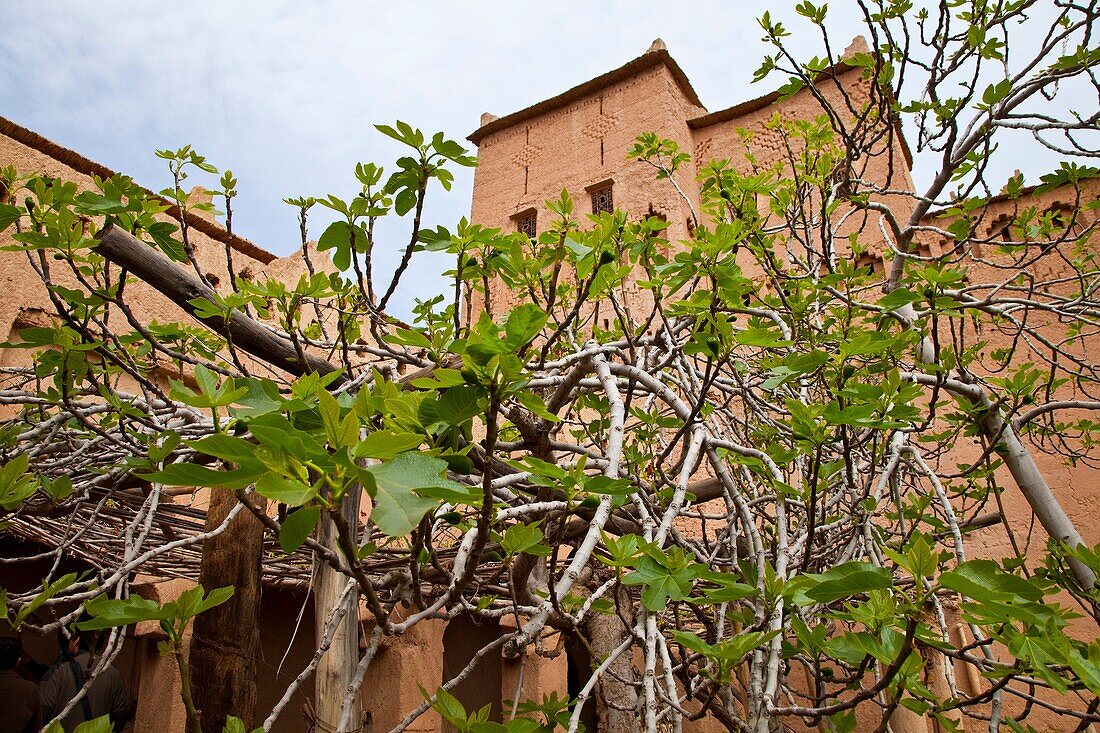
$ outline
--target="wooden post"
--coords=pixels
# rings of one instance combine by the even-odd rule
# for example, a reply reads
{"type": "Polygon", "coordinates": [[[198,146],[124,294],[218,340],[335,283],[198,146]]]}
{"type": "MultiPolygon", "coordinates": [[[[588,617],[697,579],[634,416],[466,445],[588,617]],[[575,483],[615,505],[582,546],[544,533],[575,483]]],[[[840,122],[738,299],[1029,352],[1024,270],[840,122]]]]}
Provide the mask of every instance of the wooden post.
{"type": "MultiPolygon", "coordinates": [[[[317,733],[331,733],[337,730],[341,715],[343,699],[359,660],[358,629],[358,593],[352,593],[345,600],[344,616],[336,630],[328,650],[319,661],[315,674],[315,719],[317,733]]],[[[346,576],[333,569],[325,562],[316,559],[316,576],[314,598],[315,630],[315,643],[320,644],[324,637],[326,621],[330,612],[337,604],[348,580],[346,576]]],[[[341,515],[349,527],[353,538],[357,536],[361,490],[349,490],[342,501],[341,515]]],[[[317,529],[317,541],[339,554],[338,535],[335,523],[325,514],[317,529]]],[[[361,732],[361,715],[353,714],[349,733],[361,732]]]]}
{"type": "MultiPolygon", "coordinates": [[[[195,618],[189,659],[195,704],[200,711],[203,733],[221,733],[228,714],[242,718],[248,731],[253,728],[257,702],[257,667],[260,640],[259,627],[261,592],[263,524],[250,512],[242,511],[230,523],[225,531],[203,542],[199,581],[207,591],[230,585],[236,588],[230,600],[199,615],[195,618]]],[[[238,502],[232,491],[213,490],[205,521],[205,530],[209,531],[218,527],[238,502]]]]}

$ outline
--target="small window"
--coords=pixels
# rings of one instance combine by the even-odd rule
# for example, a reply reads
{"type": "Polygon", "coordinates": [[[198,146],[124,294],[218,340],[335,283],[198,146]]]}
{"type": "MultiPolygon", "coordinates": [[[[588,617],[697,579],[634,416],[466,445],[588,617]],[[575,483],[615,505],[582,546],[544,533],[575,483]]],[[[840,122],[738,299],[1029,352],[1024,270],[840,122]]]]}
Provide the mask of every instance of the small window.
{"type": "Polygon", "coordinates": [[[987,228],[987,234],[992,241],[1012,242],[1013,238],[1012,226],[1015,218],[1011,215],[1005,214],[994,218],[987,228]]]}
{"type": "Polygon", "coordinates": [[[515,223],[516,231],[524,233],[529,238],[534,240],[537,236],[537,210],[531,209],[515,215],[513,219],[515,223]]]}
{"type": "Polygon", "coordinates": [[[921,257],[929,258],[934,256],[932,247],[930,243],[923,241],[919,241],[911,244],[911,251],[921,257]]]}
{"type": "Polygon", "coordinates": [[[612,185],[609,183],[596,188],[590,189],[590,193],[592,206],[592,213],[595,215],[604,212],[613,212],[614,208],[612,189],[612,185]]]}
{"type": "Polygon", "coordinates": [[[885,271],[885,267],[881,256],[875,254],[870,252],[864,252],[856,258],[855,264],[857,268],[867,270],[873,275],[882,275],[885,271]]]}

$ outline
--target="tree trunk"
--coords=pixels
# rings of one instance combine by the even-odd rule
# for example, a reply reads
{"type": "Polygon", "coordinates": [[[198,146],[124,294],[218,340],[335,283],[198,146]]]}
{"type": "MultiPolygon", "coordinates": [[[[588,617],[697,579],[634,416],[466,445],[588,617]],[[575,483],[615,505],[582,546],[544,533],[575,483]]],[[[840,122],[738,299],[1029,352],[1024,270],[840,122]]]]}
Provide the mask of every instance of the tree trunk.
{"type": "MultiPolygon", "coordinates": [[[[221,733],[227,714],[242,718],[248,730],[253,727],[257,702],[257,664],[259,648],[259,623],[263,524],[248,511],[238,513],[225,531],[203,542],[199,581],[207,591],[230,585],[236,589],[229,601],[198,615],[194,622],[190,654],[195,704],[201,712],[203,733],[221,733]]],[[[237,503],[233,492],[214,490],[211,495],[205,521],[206,532],[218,527],[237,503]]]]}
{"type": "MultiPolygon", "coordinates": [[[[640,725],[639,699],[635,689],[628,683],[636,679],[632,656],[629,652],[619,656],[601,677],[597,687],[597,710],[600,733],[637,733],[640,725]]],[[[594,667],[605,659],[630,635],[617,615],[594,614],[589,615],[584,627],[592,651],[594,667]]],[[[616,600],[619,608],[629,613],[633,606],[628,590],[619,587],[616,600]]]]}
{"type": "MultiPolygon", "coordinates": [[[[344,615],[334,633],[328,650],[321,658],[315,671],[315,709],[316,731],[336,731],[340,722],[343,698],[352,679],[358,662],[358,593],[351,593],[344,601],[344,615]]],[[[317,561],[314,600],[316,644],[322,643],[329,614],[339,601],[349,578],[322,561],[317,561]]],[[[340,513],[349,526],[352,537],[357,537],[360,491],[349,490],[343,500],[340,513]]],[[[327,515],[323,515],[317,530],[318,542],[340,554],[336,525],[327,515]]],[[[353,714],[349,730],[353,733],[361,730],[361,714],[353,714]]]]}

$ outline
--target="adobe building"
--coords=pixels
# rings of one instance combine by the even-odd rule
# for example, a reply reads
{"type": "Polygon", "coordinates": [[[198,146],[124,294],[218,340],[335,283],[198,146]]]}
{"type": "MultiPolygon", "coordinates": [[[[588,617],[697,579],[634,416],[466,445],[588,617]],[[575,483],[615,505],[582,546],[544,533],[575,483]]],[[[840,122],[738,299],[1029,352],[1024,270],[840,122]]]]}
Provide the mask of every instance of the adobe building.
{"type": "MultiPolygon", "coordinates": [[[[557,96],[500,118],[486,115],[469,139],[478,147],[471,216],[473,223],[534,234],[544,230],[549,214],[543,203],[565,188],[572,193],[580,213],[621,208],[633,216],[660,215],[670,223],[666,237],[672,242],[689,238],[692,212],[667,181],[657,181],[651,168],[625,158],[639,132],[653,132],[676,141],[693,157],[676,178],[696,210],[699,200],[695,177],[700,163],[718,157],[744,161],[746,141],[737,131],[750,130],[749,149],[758,160],[773,161],[782,154],[779,136],[764,124],[776,113],[799,119],[819,114],[819,106],[805,90],[780,103],[774,93],[715,112],[706,111],[684,73],[659,40],[641,57],[557,96]]],[[[371,721],[367,731],[387,731],[422,700],[419,688],[432,689],[464,667],[475,651],[500,634],[502,628],[460,617],[449,622],[429,621],[416,625],[406,636],[385,641],[363,686],[363,705],[371,721]]],[[[314,651],[313,612],[308,595],[308,568],[279,561],[273,552],[265,562],[259,714],[262,719],[314,651]]],[[[585,661],[550,630],[537,650],[529,647],[525,661],[490,658],[454,692],[469,710],[492,703],[497,716],[522,679],[522,697],[534,700],[553,692],[566,695],[585,675],[585,661]]],[[[131,628],[126,649],[119,662],[138,706],[134,729],[140,733],[184,729],[175,666],[156,654],[156,629],[131,628]]],[[[75,181],[84,189],[91,187],[91,175],[108,176],[113,172],[0,117],[0,164],[75,181]]],[[[302,269],[298,254],[279,259],[246,240],[231,236],[213,219],[192,221],[198,259],[214,278],[225,285],[224,248],[231,245],[238,269],[250,269],[256,276],[296,280],[302,269]]],[[[0,302],[0,336],[16,338],[19,328],[47,323],[53,310],[23,252],[0,252],[0,286],[9,297],[0,302]]],[[[1055,457],[1040,462],[1058,486],[1092,487],[1076,496],[1061,496],[1089,543],[1100,541],[1096,472],[1085,465],[1069,470],[1055,457]]],[[[865,176],[911,191],[908,151],[897,134],[883,157],[867,159],[865,176]],[[886,158],[904,163],[887,167],[886,158]]],[[[168,561],[150,569],[143,592],[166,601],[194,580],[194,557],[175,568],[168,561]]],[[[180,321],[181,312],[155,292],[142,292],[138,317],[180,321]]],[[[188,496],[173,499],[168,510],[183,527],[202,527],[202,500],[188,496]]],[[[307,703],[309,688],[297,693],[273,730],[288,733],[307,729],[298,709],[307,703]]],[[[15,528],[24,545],[4,540],[0,553],[26,552],[31,543],[48,543],[50,535],[25,524],[15,528]]],[[[991,527],[979,534],[983,552],[1001,554],[1007,541],[1002,529],[991,527]]],[[[96,543],[74,546],[73,567],[96,565],[96,543]]],[[[429,711],[407,730],[432,733],[443,729],[439,716],[429,711]]],[[[858,90],[865,82],[843,64],[832,70],[847,90],[858,90]]],[[[52,640],[26,640],[37,658],[49,661],[57,650],[52,640]]],[[[1009,508],[1011,524],[1026,528],[1030,513],[1017,503],[1009,508]]],[[[715,720],[685,723],[684,730],[701,733],[722,730],[715,720]]],[[[0,351],[0,366],[23,366],[26,354],[0,351]]],[[[515,304],[502,291],[492,292],[494,311],[500,313],[515,304]]],[[[932,724],[919,719],[906,723],[905,733],[932,732],[932,724]]],[[[1042,198],[1042,206],[1060,205],[1056,191],[1042,198]]],[[[18,590],[19,580],[5,576],[5,584],[18,590]]],[[[24,583],[41,569],[26,568],[24,583]]]]}
{"type": "MultiPolygon", "coordinates": [[[[477,146],[479,164],[475,170],[471,222],[534,235],[546,229],[552,215],[544,204],[566,188],[575,200],[576,216],[619,208],[635,218],[657,215],[670,223],[664,235],[672,243],[689,238],[693,211],[699,211],[698,171],[713,159],[729,159],[744,173],[751,155],[763,169],[786,158],[781,133],[767,124],[777,113],[786,119],[811,119],[822,114],[820,105],[806,89],[781,102],[778,91],[714,112],[707,112],[687,77],[659,38],[641,57],[561,94],[505,116],[482,115],[481,126],[467,138],[477,146]],[[690,204],[665,180],[658,180],[650,166],[627,158],[637,136],[645,131],[673,140],[692,158],[674,178],[690,204]]],[[[883,140],[881,154],[864,158],[860,176],[905,191],[912,190],[911,156],[899,133],[883,140]]],[[[818,85],[829,102],[841,105],[840,87],[855,99],[865,95],[867,84],[857,68],[841,62],[823,74],[838,81],[818,85]]],[[[494,311],[502,312],[513,305],[499,288],[492,299],[494,311]]],[[[868,217],[861,214],[846,221],[846,232],[865,227],[868,217]]],[[[845,57],[868,49],[862,38],[856,38],[845,52],[845,57]]],[[[895,207],[911,206],[904,198],[886,202],[895,207]]],[[[752,265],[746,258],[746,272],[751,275],[752,265]]]]}
{"type": "MultiPolygon", "coordinates": [[[[713,112],[707,111],[681,68],[658,38],[642,56],[563,93],[502,117],[487,113],[468,139],[477,146],[479,165],[475,170],[471,222],[537,237],[556,216],[545,205],[567,188],[575,203],[574,216],[584,223],[586,214],[622,208],[632,220],[657,215],[670,223],[665,235],[671,244],[689,238],[693,218],[687,202],[667,180],[658,180],[652,167],[627,157],[639,134],[649,132],[674,141],[692,158],[674,178],[695,211],[699,211],[698,171],[712,159],[729,159],[740,173],[785,162],[786,154],[780,133],[767,124],[776,115],[788,120],[809,119],[822,115],[821,105],[806,88],[782,101],[778,91],[713,112]]],[[[978,213],[977,243],[962,255],[976,282],[997,282],[1010,278],[1010,262],[996,252],[997,240],[1019,239],[1007,227],[1022,210],[1033,207],[1039,212],[1075,212],[1078,231],[1096,223],[1099,210],[1083,208],[1100,198],[1100,178],[1081,181],[1082,199],[1070,185],[1040,193],[1031,186],[1017,199],[996,195],[978,213]]],[[[1030,445],[1037,463],[1088,546],[1100,542],[1100,470],[1089,460],[1070,466],[1048,440],[1030,445]]],[[[966,534],[970,557],[1004,558],[1012,555],[1011,531],[1016,538],[1031,537],[1026,554],[1036,563],[1045,552],[1045,537],[1006,469],[998,471],[1007,521],[966,534]]],[[[912,156],[899,129],[860,162],[859,177],[898,191],[915,191],[911,175],[912,156]]],[[[856,262],[881,273],[893,258],[874,219],[861,213],[846,220],[841,235],[859,230],[861,244],[869,248],[856,262]]],[[[858,67],[842,61],[820,75],[817,90],[841,110],[840,88],[854,99],[866,98],[867,83],[858,67]]],[[[936,724],[900,709],[891,725],[904,733],[932,733],[936,724]]],[[[939,256],[955,245],[942,237],[922,236],[916,244],[918,256],[939,256]]],[[[519,304],[500,282],[490,285],[489,301],[497,315],[519,304]]],[[[970,335],[971,342],[986,339],[989,350],[1009,344],[1015,336],[1011,329],[970,335]]],[[[1041,730],[1062,730],[1077,724],[1042,712],[1027,721],[1041,730]]],[[[909,195],[882,198],[902,222],[910,216],[913,204],[909,195]]],[[[972,666],[958,665],[957,676],[973,695],[984,689],[972,666]]],[[[970,444],[953,449],[947,460],[961,463],[976,460],[982,451],[970,444]]],[[[868,51],[864,39],[856,38],[841,58],[868,51]]],[[[959,646],[973,642],[964,623],[953,629],[959,646]]],[[[750,278],[758,269],[746,252],[738,262],[750,278]]],[[[946,229],[935,210],[924,217],[921,224],[946,229]]],[[[1088,412],[1068,410],[1060,417],[1070,420],[1088,417],[1088,412]]],[[[1086,618],[1078,626],[1085,639],[1096,627],[1086,618]]],[[[628,282],[624,287],[638,299],[650,296],[628,282]]],[[[1058,323],[1032,320],[1052,328],[1056,339],[1063,337],[1058,323]]],[[[979,721],[967,720],[968,728],[980,729],[979,721]]]]}
{"type": "MultiPolygon", "coordinates": [[[[501,634],[500,628],[462,617],[447,623],[437,619],[421,622],[399,639],[386,638],[376,656],[362,694],[366,731],[388,731],[423,700],[421,689],[433,690],[463,668],[480,648],[501,634]]],[[[269,542],[265,548],[260,638],[258,715],[262,721],[313,655],[315,619],[310,593],[311,564],[304,552],[288,558],[269,542]]],[[[132,730],[139,733],[185,730],[186,725],[175,661],[161,656],[156,645],[164,638],[155,622],[145,622],[127,628],[123,650],[115,662],[126,682],[128,695],[137,707],[132,730]]],[[[224,248],[232,246],[235,271],[241,276],[294,283],[306,271],[300,251],[281,258],[228,231],[211,217],[190,215],[188,221],[196,258],[207,279],[220,292],[228,292],[229,281],[224,248]]],[[[556,636],[545,644],[550,651],[521,672],[522,665],[497,659],[482,664],[478,674],[457,687],[455,693],[472,710],[491,703],[499,720],[503,700],[512,698],[522,677],[525,698],[540,699],[544,692],[567,690],[567,658],[556,636]]],[[[13,166],[19,173],[35,173],[77,183],[79,191],[94,190],[92,177],[109,178],[116,172],[0,116],[0,167],[13,166]]],[[[0,251],[0,334],[3,341],[18,342],[20,329],[52,326],[58,321],[43,284],[24,251],[0,251]]],[[[131,581],[131,591],[165,603],[194,585],[198,575],[199,549],[191,547],[160,556],[131,581]]],[[[203,531],[207,490],[164,492],[148,544],[156,545],[203,531]]],[[[80,533],[51,577],[117,564],[112,547],[122,531],[122,523],[108,512],[103,522],[80,533]]],[[[11,520],[0,537],[0,559],[34,557],[57,546],[57,538],[70,535],[63,518],[32,517],[11,520]]],[[[140,322],[191,322],[175,304],[142,282],[130,284],[128,300],[140,322]]],[[[39,585],[51,568],[52,556],[25,562],[0,564],[0,586],[11,592],[26,592],[39,585]]],[[[297,691],[273,728],[276,733],[304,732],[313,685],[305,684],[297,691]]],[[[31,366],[31,352],[24,349],[0,349],[0,390],[10,386],[13,370],[31,366]]],[[[49,665],[58,655],[57,639],[21,633],[24,648],[38,661],[49,665]]],[[[407,729],[414,733],[437,733],[444,724],[431,709],[407,729]]],[[[154,377],[161,388],[181,376],[170,361],[154,377]]],[[[334,269],[326,254],[310,250],[311,261],[320,272],[334,269]]],[[[51,274],[62,284],[77,285],[57,267],[51,274]]],[[[0,235],[0,247],[16,245],[10,230],[0,235]]],[[[0,420],[12,415],[14,407],[0,405],[0,420]]],[[[192,192],[193,201],[210,200],[201,189],[192,192]]],[[[179,212],[172,207],[164,216],[178,221],[179,212]]]]}
{"type": "MultiPolygon", "coordinates": [[[[267,572],[263,624],[265,658],[261,664],[261,705],[270,708],[278,698],[278,693],[308,661],[312,650],[290,644],[298,615],[302,613],[304,628],[312,630],[312,611],[303,592],[295,591],[308,581],[308,566],[276,561],[267,572]],[[289,646],[290,651],[280,671],[280,661],[289,646]]],[[[159,656],[156,643],[162,638],[154,623],[129,628],[123,651],[116,662],[127,683],[129,696],[137,704],[134,731],[184,730],[183,713],[174,661],[159,656]]],[[[258,280],[272,278],[294,283],[305,270],[300,251],[281,258],[240,237],[230,234],[210,216],[194,212],[187,218],[197,260],[208,281],[219,291],[228,292],[229,282],[224,249],[231,246],[237,275],[258,280]]],[[[13,166],[19,173],[35,173],[77,183],[79,191],[94,190],[92,177],[109,178],[116,172],[0,116],[0,167],[13,166]]],[[[31,327],[50,327],[58,321],[41,279],[24,251],[0,251],[0,340],[18,342],[20,330],[31,327]]],[[[198,550],[192,549],[163,556],[131,581],[135,592],[164,601],[173,599],[197,579],[198,550]]],[[[202,532],[207,495],[203,491],[164,495],[158,513],[161,519],[153,528],[152,543],[165,543],[181,535],[202,532]]],[[[56,546],[56,537],[66,536],[65,528],[48,517],[12,521],[0,541],[0,558],[26,557],[56,546]]],[[[118,562],[108,556],[122,525],[107,524],[91,528],[72,544],[55,576],[118,562]]],[[[189,321],[176,305],[142,282],[135,282],[128,300],[141,323],[189,321]]],[[[32,562],[0,565],[3,588],[22,593],[39,584],[50,567],[50,559],[32,562]]],[[[9,387],[17,376],[10,371],[31,365],[31,353],[24,349],[0,349],[0,390],[9,387]]],[[[49,664],[59,653],[55,638],[22,634],[24,646],[37,661],[49,664]]],[[[150,377],[162,388],[181,375],[169,359],[162,369],[154,370],[150,377]]],[[[55,266],[50,274],[62,284],[74,284],[72,275],[55,266]]],[[[333,269],[326,256],[312,253],[313,262],[325,272],[333,269]]],[[[9,230],[0,236],[0,246],[16,245],[9,230]]],[[[0,420],[12,416],[14,407],[0,405],[0,420]]],[[[195,201],[210,200],[200,189],[191,192],[195,201]]],[[[179,218],[174,207],[164,214],[166,219],[179,218]]],[[[290,724],[282,730],[291,731],[301,729],[290,724]]]]}

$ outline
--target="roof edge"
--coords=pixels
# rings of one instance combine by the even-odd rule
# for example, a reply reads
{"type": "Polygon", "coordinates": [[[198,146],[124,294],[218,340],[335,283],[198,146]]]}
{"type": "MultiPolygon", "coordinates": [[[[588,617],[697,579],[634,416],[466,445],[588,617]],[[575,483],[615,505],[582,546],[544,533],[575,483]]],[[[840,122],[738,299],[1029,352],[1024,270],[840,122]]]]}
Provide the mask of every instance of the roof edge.
{"type": "Polygon", "coordinates": [[[658,65],[665,65],[690,103],[705,109],[687,76],[667,50],[654,44],[649,51],[622,66],[605,73],[555,96],[486,123],[469,135],[466,139],[476,146],[487,136],[525,121],[560,108],[602,89],[629,78],[658,65]]]}
{"type": "MultiPolygon", "coordinates": [[[[4,117],[0,116],[0,134],[10,138],[47,156],[71,168],[84,175],[108,178],[118,173],[96,162],[4,117]]],[[[266,265],[280,257],[244,238],[230,233],[222,226],[215,222],[197,216],[189,218],[188,225],[215,240],[229,245],[235,250],[266,265]]],[[[139,186],[145,193],[159,200],[169,207],[165,213],[178,221],[181,217],[177,204],[143,187],[139,186]]]]}
{"type": "MultiPolygon", "coordinates": [[[[727,108],[687,120],[688,127],[694,131],[732,120],[770,106],[777,102],[781,94],[779,90],[775,90],[756,98],[744,101],[727,108]]],[[[818,73],[814,79],[815,85],[830,79],[834,79],[846,73],[861,68],[842,59],[818,73]]],[[[900,123],[896,125],[895,133],[901,144],[908,168],[912,169],[913,157],[910,147],[903,133],[900,123]]]]}
{"type": "MultiPolygon", "coordinates": [[[[1060,191],[1062,189],[1074,186],[1073,182],[1065,181],[1041,191],[1038,190],[1047,185],[1040,182],[1023,186],[1015,196],[1009,194],[1004,190],[987,198],[982,207],[1009,201],[1022,202],[1026,197],[1060,191]]],[[[1098,188],[1094,195],[1100,201],[1100,179],[1094,178],[1086,178],[1078,180],[1076,188],[1088,196],[1089,192],[1085,189],[1098,188]]],[[[929,210],[921,219],[922,224],[927,221],[943,217],[952,205],[945,205],[938,208],[929,210]]]]}

